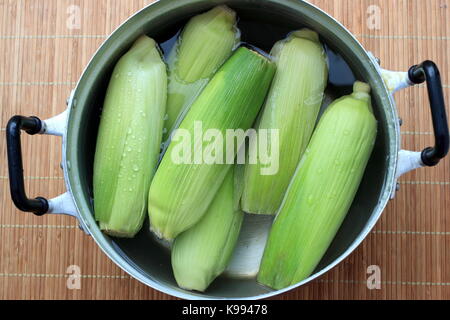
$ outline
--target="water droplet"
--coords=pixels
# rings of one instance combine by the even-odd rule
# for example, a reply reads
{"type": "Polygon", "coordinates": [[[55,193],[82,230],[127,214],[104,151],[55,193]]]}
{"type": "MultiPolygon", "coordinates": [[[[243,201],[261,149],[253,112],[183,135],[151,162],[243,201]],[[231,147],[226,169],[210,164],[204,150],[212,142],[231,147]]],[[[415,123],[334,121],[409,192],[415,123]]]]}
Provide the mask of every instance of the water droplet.
{"type": "Polygon", "coordinates": [[[137,137],[134,135],[132,135],[132,139],[135,139],[137,137]]]}
{"type": "Polygon", "coordinates": [[[121,75],[118,73],[117,73],[115,74],[115,78],[117,78],[121,75]]]}
{"type": "Polygon", "coordinates": [[[314,197],[311,195],[309,195],[307,199],[307,203],[310,205],[312,205],[314,202],[314,197]]]}
{"type": "Polygon", "coordinates": [[[129,188],[130,193],[132,190],[133,192],[133,188],[129,188]]]}
{"type": "Polygon", "coordinates": [[[137,172],[138,170],[139,172],[139,168],[138,165],[134,165],[133,167],[133,171],[137,172]]]}
{"type": "Polygon", "coordinates": [[[337,158],[334,163],[335,163],[336,166],[340,166],[341,164],[341,163],[337,158]]]}
{"type": "Polygon", "coordinates": [[[350,133],[350,131],[346,129],[347,130],[344,130],[343,134],[345,135],[343,136],[348,136],[350,133]]]}
{"type": "Polygon", "coordinates": [[[132,72],[128,72],[127,74],[128,76],[132,76],[132,72]]]}
{"type": "Polygon", "coordinates": [[[131,146],[130,148],[129,146],[127,149],[128,152],[131,152],[132,150],[131,146]]]}
{"type": "Polygon", "coordinates": [[[165,115],[163,119],[164,121],[167,120],[168,120],[169,116],[170,115],[166,114],[165,115]]]}
{"type": "Polygon", "coordinates": [[[127,131],[127,134],[131,134],[132,133],[132,129],[130,127],[127,131]]]}
{"type": "Polygon", "coordinates": [[[162,134],[163,132],[163,134],[167,133],[168,129],[167,131],[167,128],[163,128],[162,134]]]}
{"type": "Polygon", "coordinates": [[[70,172],[71,169],[71,165],[70,161],[67,161],[67,168],[70,172]]]}
{"type": "Polygon", "coordinates": [[[126,157],[126,153],[124,152],[122,155],[122,157],[126,157]]]}

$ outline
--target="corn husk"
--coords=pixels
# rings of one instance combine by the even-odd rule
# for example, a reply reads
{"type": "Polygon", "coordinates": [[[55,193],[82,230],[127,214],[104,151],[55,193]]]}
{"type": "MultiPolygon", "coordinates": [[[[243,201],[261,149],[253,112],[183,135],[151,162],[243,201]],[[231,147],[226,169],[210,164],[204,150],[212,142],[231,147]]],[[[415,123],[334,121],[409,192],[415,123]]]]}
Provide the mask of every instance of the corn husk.
{"type": "Polygon", "coordinates": [[[356,81],[353,94],[337,100],[329,107],[320,120],[292,181],[271,229],[262,260],[258,276],[258,282],[275,289],[280,289],[295,284],[310,276],[322,258],[335,236],[351,205],[362,178],[376,139],[377,123],[371,111],[369,85],[356,81]]]}
{"type": "Polygon", "coordinates": [[[169,77],[167,113],[164,130],[163,141],[167,140],[172,132],[179,124],[195,99],[219,68],[231,54],[233,50],[240,41],[240,33],[236,26],[236,13],[225,5],[220,5],[202,14],[195,16],[188,22],[171,51],[168,59],[169,77]]]}
{"type": "MultiPolygon", "coordinates": [[[[272,172],[268,170],[268,166],[260,162],[253,164],[248,162],[245,167],[245,179],[242,203],[244,211],[257,214],[275,214],[281,204],[283,198],[290,181],[311,137],[321,105],[327,81],[328,74],[326,56],[316,32],[306,29],[291,33],[288,38],[275,44],[271,52],[277,65],[277,70],[266,101],[260,121],[257,127],[260,139],[263,133],[260,129],[278,129],[278,145],[266,145],[279,153],[278,168],[272,167],[272,172]],[[264,173],[264,167],[268,171],[264,173]]],[[[255,144],[261,142],[255,139],[249,142],[255,144]]],[[[257,147],[262,148],[261,143],[257,147]]]]}
{"type": "Polygon", "coordinates": [[[167,84],[166,66],[162,60],[154,40],[145,35],[138,39],[130,50],[121,58],[115,67],[107,90],[100,122],[95,155],[93,184],[94,193],[95,218],[99,223],[101,229],[107,234],[119,237],[133,237],[140,229],[143,223],[147,206],[147,196],[150,185],[158,160],[162,136],[163,118],[165,113],[167,84]]]}
{"type": "MultiPolygon", "coordinates": [[[[227,158],[224,150],[221,158],[217,152],[217,161],[210,163],[204,161],[203,151],[215,144],[218,140],[210,142],[195,137],[195,131],[200,123],[203,133],[210,129],[216,129],[222,137],[226,137],[226,129],[241,129],[245,131],[251,127],[260,109],[271,82],[275,69],[274,64],[267,58],[252,50],[243,47],[238,49],[228,61],[224,64],[194,103],[176,133],[187,132],[188,137],[180,135],[177,141],[172,140],[163,158],[150,188],[149,199],[149,212],[151,228],[158,237],[170,240],[196,224],[203,216],[231,166],[240,146],[236,146],[231,154],[231,165],[227,158]],[[188,159],[182,163],[173,160],[181,153],[189,155],[188,159]]],[[[230,142],[236,142],[224,140],[224,145],[230,142]]]]}
{"type": "Polygon", "coordinates": [[[175,240],[172,249],[172,265],[176,281],[181,288],[190,290],[205,291],[212,281],[222,273],[226,268],[230,260],[238,238],[243,219],[243,212],[240,210],[239,203],[240,194],[235,185],[234,172],[236,170],[231,169],[219,189],[207,211],[199,222],[191,228],[179,235],[175,240]]]}

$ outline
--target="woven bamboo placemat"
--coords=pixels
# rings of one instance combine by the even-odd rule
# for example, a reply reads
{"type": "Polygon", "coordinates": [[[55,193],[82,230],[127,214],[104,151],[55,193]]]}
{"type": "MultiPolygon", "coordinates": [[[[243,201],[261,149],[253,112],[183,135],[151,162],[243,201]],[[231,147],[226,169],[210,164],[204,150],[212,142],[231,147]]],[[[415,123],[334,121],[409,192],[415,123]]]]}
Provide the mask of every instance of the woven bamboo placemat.
{"type": "MultiPolygon", "coordinates": [[[[44,119],[62,112],[65,107],[65,101],[91,56],[106,37],[123,21],[133,13],[151,2],[142,0],[63,0],[59,1],[37,0],[0,0],[0,93],[1,105],[0,122],[3,137],[0,141],[1,160],[0,165],[0,299],[169,299],[170,297],[147,287],[125,274],[102,253],[91,238],[79,230],[73,218],[47,215],[40,217],[17,211],[10,200],[4,133],[7,120],[14,114],[36,115],[44,119]],[[80,290],[66,288],[69,265],[79,265],[82,275],[80,290]]],[[[418,170],[402,177],[396,199],[391,201],[377,225],[360,247],[340,265],[317,281],[278,297],[287,299],[450,299],[450,175],[449,160],[445,159],[438,167],[418,170]],[[367,268],[372,265],[379,266],[381,273],[381,289],[367,288],[367,268]]],[[[313,0],[312,2],[342,22],[371,51],[380,59],[384,68],[404,71],[412,65],[427,59],[434,60],[440,67],[448,107],[450,75],[449,57],[450,49],[450,0],[313,0]]],[[[23,151],[27,190],[30,195],[52,197],[64,192],[64,184],[59,164],[61,157],[60,139],[55,137],[23,135],[23,151]]],[[[403,119],[403,148],[410,150],[419,150],[434,143],[426,90],[424,86],[404,90],[396,95],[400,115],[403,119]]]]}

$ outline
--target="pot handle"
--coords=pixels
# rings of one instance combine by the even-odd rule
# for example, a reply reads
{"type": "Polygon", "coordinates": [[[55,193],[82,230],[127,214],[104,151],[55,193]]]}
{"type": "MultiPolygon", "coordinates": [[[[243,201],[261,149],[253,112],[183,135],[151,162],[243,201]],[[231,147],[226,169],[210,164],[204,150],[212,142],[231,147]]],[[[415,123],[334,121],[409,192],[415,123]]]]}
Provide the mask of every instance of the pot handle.
{"type": "Polygon", "coordinates": [[[429,166],[434,166],[438,164],[440,160],[446,156],[449,150],[449,132],[445,108],[443,92],[439,70],[433,61],[426,61],[418,65],[412,66],[408,72],[408,77],[411,82],[415,84],[426,82],[430,104],[433,125],[435,140],[435,146],[425,148],[421,153],[421,159],[424,165],[429,166]]]}
{"type": "MultiPolygon", "coordinates": [[[[448,154],[449,148],[449,132],[442,86],[440,75],[438,68],[434,62],[427,60],[418,65],[412,66],[408,72],[399,72],[381,69],[381,74],[388,89],[392,94],[401,89],[426,82],[429,99],[432,118],[435,141],[434,147],[427,147],[421,152],[417,152],[402,150],[399,153],[397,168],[396,173],[396,178],[412,170],[426,166],[434,166],[438,164],[440,160],[448,154]]],[[[396,194],[394,189],[392,197],[396,194]]]]}
{"type": "Polygon", "coordinates": [[[11,196],[14,203],[18,209],[28,212],[32,212],[37,215],[40,216],[46,213],[49,208],[48,200],[42,197],[38,197],[34,199],[28,198],[25,192],[22,160],[21,143],[20,135],[22,130],[31,135],[34,135],[41,132],[43,127],[42,121],[36,117],[28,117],[16,115],[9,120],[6,130],[7,150],[8,163],[10,187],[11,196]]]}
{"type": "MultiPolygon", "coordinates": [[[[17,208],[22,211],[31,212],[39,216],[48,213],[57,213],[69,215],[75,217],[80,221],[75,204],[69,192],[60,195],[52,199],[47,199],[42,197],[28,198],[25,191],[23,169],[20,134],[22,130],[31,135],[40,134],[47,134],[59,136],[64,136],[67,125],[68,108],[65,111],[56,116],[46,120],[41,120],[37,117],[32,116],[28,117],[17,115],[12,117],[9,121],[6,130],[7,152],[10,187],[10,191],[12,199],[17,208]]],[[[80,223],[80,227],[87,233],[87,229],[80,223]]]]}

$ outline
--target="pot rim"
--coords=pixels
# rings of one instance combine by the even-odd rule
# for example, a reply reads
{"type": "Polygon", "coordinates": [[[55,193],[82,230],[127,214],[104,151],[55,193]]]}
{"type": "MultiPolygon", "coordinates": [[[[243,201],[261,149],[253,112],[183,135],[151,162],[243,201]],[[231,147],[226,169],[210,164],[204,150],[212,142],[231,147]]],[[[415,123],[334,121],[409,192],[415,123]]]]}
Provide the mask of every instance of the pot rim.
{"type": "MultiPolygon", "coordinates": [[[[177,1],[158,0],[141,9],[126,20],[104,41],[89,61],[78,81],[70,100],[68,108],[69,112],[67,129],[63,137],[63,167],[65,184],[73,200],[77,211],[81,226],[91,234],[95,242],[108,257],[123,270],[135,279],[152,288],[175,297],[186,299],[231,299],[240,300],[269,298],[286,292],[303,285],[321,276],[336,266],[351,254],[363,241],[379,219],[386,205],[395,186],[396,176],[396,168],[400,146],[400,128],[398,122],[393,119],[398,119],[395,101],[389,92],[382,78],[380,67],[371,54],[367,52],[353,34],[338,21],[320,8],[303,0],[291,0],[287,1],[271,0],[264,0],[268,2],[281,2],[294,11],[296,6],[303,5],[305,10],[308,10],[316,15],[322,20],[328,20],[328,27],[333,26],[337,32],[346,37],[354,48],[358,50],[359,57],[365,60],[366,71],[372,76],[372,80],[379,86],[376,91],[381,96],[382,106],[388,115],[388,111],[393,124],[387,126],[387,133],[389,137],[389,163],[379,200],[364,228],[347,249],[331,263],[321,270],[300,282],[285,288],[254,296],[236,297],[231,298],[211,296],[199,293],[186,291],[175,286],[171,286],[162,283],[157,279],[150,277],[129,259],[117,253],[118,248],[113,245],[99,229],[90,211],[88,201],[82,201],[82,192],[80,188],[81,182],[79,176],[73,172],[70,168],[78,163],[75,150],[68,148],[79,127],[73,125],[80,114],[76,114],[77,97],[89,83],[89,74],[92,69],[95,58],[103,54],[107,45],[125,28],[131,24],[147,11],[152,9],[157,10],[172,10],[204,0],[189,0],[175,4],[177,1]]],[[[213,3],[219,5],[220,0],[213,3]]]]}

